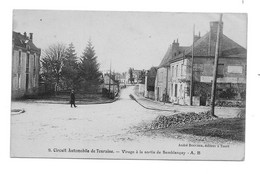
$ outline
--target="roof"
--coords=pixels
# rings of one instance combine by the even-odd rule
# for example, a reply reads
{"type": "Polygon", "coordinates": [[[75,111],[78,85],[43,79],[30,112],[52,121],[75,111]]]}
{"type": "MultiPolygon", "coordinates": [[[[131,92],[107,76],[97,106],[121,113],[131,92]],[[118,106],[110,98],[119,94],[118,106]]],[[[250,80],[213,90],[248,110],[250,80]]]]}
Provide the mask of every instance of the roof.
{"type": "MultiPolygon", "coordinates": [[[[224,58],[230,58],[234,57],[239,58],[246,58],[247,50],[243,47],[238,44],[234,41],[223,34],[222,37],[223,35],[221,42],[221,51],[220,56],[224,58]]],[[[203,56],[214,57],[215,55],[215,42],[211,40],[211,44],[210,43],[209,45],[210,36],[210,32],[208,32],[194,43],[194,57],[205,57],[203,56]],[[210,45],[211,45],[212,49],[210,48],[210,45]]],[[[192,52],[192,45],[188,47],[179,47],[179,50],[181,53],[175,56],[172,55],[173,50],[172,46],[169,47],[159,66],[160,67],[166,66],[173,62],[174,62],[184,57],[184,53],[186,57],[187,56],[191,56],[192,52]]]]}
{"type": "Polygon", "coordinates": [[[118,80],[115,79],[115,75],[111,74],[111,76],[109,73],[105,73],[104,76],[106,76],[110,78],[113,82],[118,83],[118,80]]]}
{"type": "MultiPolygon", "coordinates": [[[[167,66],[169,63],[173,58],[173,49],[172,45],[170,45],[160,64],[159,67],[167,66]]],[[[184,46],[180,46],[179,49],[180,52],[182,52],[186,50],[186,49],[190,47],[184,46]]]]}
{"type": "Polygon", "coordinates": [[[21,33],[13,31],[13,42],[14,46],[20,47],[24,49],[28,49],[27,48],[28,45],[31,51],[32,50],[38,53],[41,51],[40,49],[36,47],[32,41],[27,37],[26,36],[21,34],[21,33]]]}
{"type": "MultiPolygon", "coordinates": [[[[221,57],[232,57],[245,58],[246,56],[246,49],[241,46],[234,41],[229,38],[223,34],[222,36],[221,45],[221,54],[220,52],[221,57]]],[[[204,36],[197,40],[194,44],[194,56],[215,56],[215,42],[211,40],[211,44],[210,45],[214,47],[210,49],[209,42],[210,32],[209,32],[204,35],[204,36]]],[[[192,51],[192,46],[189,47],[189,48],[185,50],[185,55],[190,55],[191,57],[192,51]]]]}

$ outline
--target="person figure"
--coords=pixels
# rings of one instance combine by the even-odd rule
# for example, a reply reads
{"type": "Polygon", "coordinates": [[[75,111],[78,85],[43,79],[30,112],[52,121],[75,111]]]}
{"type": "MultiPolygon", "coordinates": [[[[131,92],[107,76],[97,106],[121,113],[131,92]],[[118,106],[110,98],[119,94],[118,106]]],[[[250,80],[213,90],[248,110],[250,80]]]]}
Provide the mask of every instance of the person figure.
{"type": "Polygon", "coordinates": [[[70,100],[71,107],[75,106],[73,107],[77,107],[75,104],[75,95],[74,90],[72,90],[71,89],[70,100]]]}

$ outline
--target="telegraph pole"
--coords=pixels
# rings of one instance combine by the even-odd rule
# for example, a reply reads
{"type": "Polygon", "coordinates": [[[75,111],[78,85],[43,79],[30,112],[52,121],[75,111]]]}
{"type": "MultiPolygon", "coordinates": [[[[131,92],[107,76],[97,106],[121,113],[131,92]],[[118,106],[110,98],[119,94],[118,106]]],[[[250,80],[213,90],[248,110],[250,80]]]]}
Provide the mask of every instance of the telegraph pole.
{"type": "Polygon", "coordinates": [[[111,80],[111,59],[110,61],[110,66],[109,79],[109,94],[110,96],[110,92],[111,80]]]}
{"type": "Polygon", "coordinates": [[[191,73],[190,88],[190,104],[192,107],[193,103],[193,90],[194,86],[193,88],[194,84],[193,71],[194,57],[194,41],[195,29],[195,25],[193,25],[193,34],[192,47],[192,51],[191,66],[191,73]]]}
{"type": "Polygon", "coordinates": [[[217,38],[215,52],[214,69],[212,85],[211,98],[211,115],[216,117],[214,113],[215,105],[215,96],[216,92],[217,78],[218,61],[219,54],[220,38],[220,36],[221,38],[220,33],[222,22],[222,16],[224,15],[220,14],[220,18],[219,20],[217,34],[217,38]]]}

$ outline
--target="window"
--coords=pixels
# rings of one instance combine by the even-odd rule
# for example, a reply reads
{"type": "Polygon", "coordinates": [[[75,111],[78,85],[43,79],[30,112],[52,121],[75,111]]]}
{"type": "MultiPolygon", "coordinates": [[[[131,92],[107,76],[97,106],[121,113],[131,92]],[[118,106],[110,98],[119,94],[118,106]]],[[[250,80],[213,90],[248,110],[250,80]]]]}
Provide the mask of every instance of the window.
{"type": "Polygon", "coordinates": [[[29,74],[26,74],[26,91],[28,91],[29,87],[29,74]]]}
{"type": "Polygon", "coordinates": [[[181,97],[183,92],[182,89],[182,84],[180,84],[179,90],[179,94],[181,97]]]}
{"type": "Polygon", "coordinates": [[[21,66],[21,53],[23,52],[19,51],[18,56],[18,66],[21,66]]]}
{"type": "Polygon", "coordinates": [[[26,73],[29,73],[29,59],[30,55],[31,54],[27,53],[26,64],[26,73]]]}
{"type": "Polygon", "coordinates": [[[34,67],[33,72],[35,75],[36,71],[36,56],[34,55],[33,59],[34,67]]]}
{"type": "Polygon", "coordinates": [[[224,64],[218,64],[218,68],[217,73],[218,77],[223,77],[224,75],[224,64]]]}
{"type": "Polygon", "coordinates": [[[174,77],[174,66],[172,66],[172,77],[174,77]]]}
{"type": "Polygon", "coordinates": [[[183,75],[183,64],[181,64],[181,73],[180,71],[182,77],[183,75]]]}
{"type": "Polygon", "coordinates": [[[18,74],[18,89],[22,88],[21,87],[21,76],[22,75],[18,74]]]}
{"type": "Polygon", "coordinates": [[[34,54],[34,68],[36,68],[36,56],[34,54]]]}
{"type": "Polygon", "coordinates": [[[175,95],[173,96],[177,97],[177,94],[178,86],[179,85],[175,84],[175,95]]]}
{"type": "Polygon", "coordinates": [[[29,87],[29,61],[30,55],[31,54],[27,53],[26,62],[26,81],[25,79],[26,85],[25,84],[26,87],[26,91],[28,91],[29,87]]]}
{"type": "Polygon", "coordinates": [[[176,77],[178,77],[178,65],[176,65],[176,77]]]}
{"type": "Polygon", "coordinates": [[[227,69],[228,73],[235,73],[242,74],[243,72],[243,67],[241,66],[228,66],[227,69]]]}
{"type": "Polygon", "coordinates": [[[173,96],[173,84],[171,84],[171,96],[173,96]]]}
{"type": "Polygon", "coordinates": [[[34,74],[33,77],[33,87],[36,87],[36,74],[34,74]]]}

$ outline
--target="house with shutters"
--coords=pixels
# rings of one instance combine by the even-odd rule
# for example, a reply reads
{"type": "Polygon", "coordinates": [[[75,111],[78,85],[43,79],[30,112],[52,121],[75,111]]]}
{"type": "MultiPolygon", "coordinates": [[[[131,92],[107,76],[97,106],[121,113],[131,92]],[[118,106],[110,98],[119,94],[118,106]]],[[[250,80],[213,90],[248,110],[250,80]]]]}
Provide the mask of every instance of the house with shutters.
{"type": "MultiPolygon", "coordinates": [[[[161,63],[160,68],[157,73],[155,85],[155,99],[162,101],[165,97],[165,100],[174,104],[186,105],[190,105],[190,93],[191,71],[193,67],[193,82],[194,86],[193,93],[193,105],[208,105],[210,100],[211,88],[213,77],[215,50],[217,37],[218,21],[210,22],[210,31],[201,37],[200,34],[194,37],[193,54],[194,59],[193,66],[191,68],[192,46],[184,47],[179,46],[178,41],[173,43],[169,48],[161,63]]],[[[246,80],[246,67],[247,63],[246,58],[247,50],[235,42],[223,33],[223,22],[220,29],[220,41],[219,58],[217,80],[217,100],[245,100],[246,80]]]]}
{"type": "Polygon", "coordinates": [[[12,44],[12,99],[19,98],[26,96],[36,95],[38,94],[39,84],[39,79],[40,61],[41,49],[38,48],[34,45],[33,40],[33,33],[27,34],[26,32],[23,34],[13,31],[12,44]]]}
{"type": "Polygon", "coordinates": [[[154,96],[155,100],[160,101],[169,101],[170,87],[171,74],[170,71],[170,61],[175,57],[180,54],[186,49],[189,47],[183,46],[179,46],[178,38],[176,42],[174,41],[168,48],[165,55],[162,60],[160,64],[157,68],[157,69],[155,80],[154,91],[154,96]]]}

